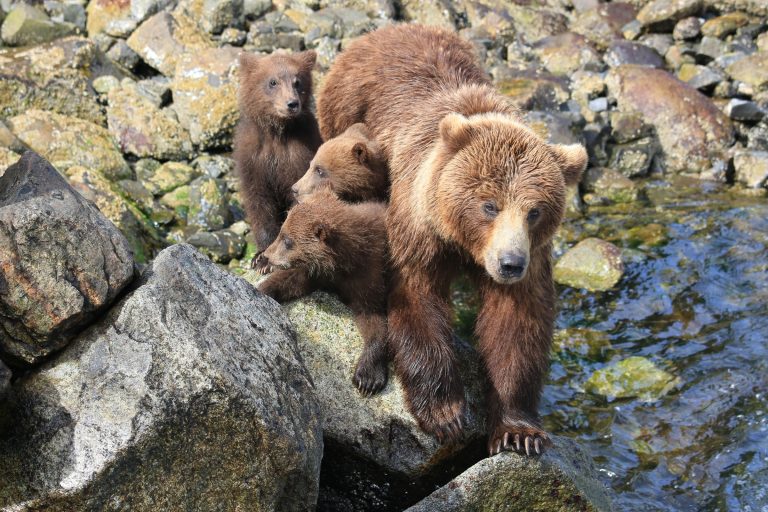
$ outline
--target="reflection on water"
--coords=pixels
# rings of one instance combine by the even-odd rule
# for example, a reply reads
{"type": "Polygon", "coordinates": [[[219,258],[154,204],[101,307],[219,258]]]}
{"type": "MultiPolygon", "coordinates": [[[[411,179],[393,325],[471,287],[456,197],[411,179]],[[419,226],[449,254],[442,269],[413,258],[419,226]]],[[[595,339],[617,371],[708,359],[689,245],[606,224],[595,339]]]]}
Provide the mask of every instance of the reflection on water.
{"type": "MultiPolygon", "coordinates": [[[[562,231],[561,250],[587,236],[598,236],[625,249],[626,273],[614,291],[595,293],[561,287],[556,348],[542,409],[548,430],[578,439],[593,456],[607,483],[617,491],[617,510],[768,510],[768,246],[768,199],[744,197],[712,185],[679,180],[674,183],[648,182],[646,203],[638,205],[591,209],[584,218],[568,222],[562,231]],[[582,391],[584,383],[594,371],[632,356],[643,356],[680,379],[677,389],[655,402],[625,399],[611,401],[582,391]]],[[[465,309],[458,316],[460,332],[472,318],[465,309]]],[[[459,302],[472,299],[458,286],[455,296],[459,302]]]]}

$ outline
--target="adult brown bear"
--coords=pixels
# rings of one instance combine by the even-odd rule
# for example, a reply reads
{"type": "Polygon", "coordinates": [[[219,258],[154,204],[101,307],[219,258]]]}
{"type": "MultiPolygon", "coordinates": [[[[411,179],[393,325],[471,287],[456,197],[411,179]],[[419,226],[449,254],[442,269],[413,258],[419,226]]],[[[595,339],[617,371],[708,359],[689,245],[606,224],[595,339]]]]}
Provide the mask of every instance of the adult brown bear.
{"type": "Polygon", "coordinates": [[[327,77],[319,97],[318,110],[321,133],[327,141],[355,123],[364,122],[381,145],[390,166],[391,196],[386,220],[395,279],[389,296],[388,331],[397,371],[407,391],[410,410],[424,430],[450,442],[461,434],[464,398],[451,341],[449,283],[458,271],[475,277],[483,299],[475,330],[491,383],[489,398],[489,450],[493,453],[506,449],[536,453],[550,441],[539,423],[538,404],[548,364],[555,310],[555,293],[551,273],[551,239],[564,214],[566,184],[577,183],[588,159],[581,145],[563,146],[548,144],[525,126],[513,107],[489,84],[468,43],[449,31],[415,25],[396,25],[377,30],[353,42],[337,59],[327,77]]]}

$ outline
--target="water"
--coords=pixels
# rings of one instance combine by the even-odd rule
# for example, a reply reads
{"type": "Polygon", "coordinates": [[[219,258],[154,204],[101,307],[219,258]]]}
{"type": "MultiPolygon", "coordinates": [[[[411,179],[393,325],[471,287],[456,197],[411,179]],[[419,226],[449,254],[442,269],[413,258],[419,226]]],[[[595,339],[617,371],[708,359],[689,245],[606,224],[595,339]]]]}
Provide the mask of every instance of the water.
{"type": "Polygon", "coordinates": [[[560,312],[555,325],[571,344],[555,352],[542,407],[546,427],[554,433],[575,438],[592,456],[606,483],[617,492],[617,510],[768,511],[768,240],[768,199],[742,196],[714,185],[681,180],[674,183],[650,182],[646,186],[648,201],[628,207],[592,208],[584,218],[567,222],[562,237],[569,244],[589,236],[598,236],[630,251],[625,276],[613,291],[598,293],[559,287],[560,312]],[[593,371],[631,356],[644,356],[682,380],[678,388],[650,404],[636,399],[609,400],[583,391],[583,384],[593,371]]]}

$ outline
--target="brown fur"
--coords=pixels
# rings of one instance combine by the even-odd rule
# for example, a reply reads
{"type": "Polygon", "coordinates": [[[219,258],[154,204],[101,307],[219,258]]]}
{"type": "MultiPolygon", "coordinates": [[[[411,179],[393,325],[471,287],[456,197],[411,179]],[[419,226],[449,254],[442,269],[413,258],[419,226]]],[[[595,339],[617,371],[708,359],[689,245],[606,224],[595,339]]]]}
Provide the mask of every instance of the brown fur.
{"type": "Polygon", "coordinates": [[[318,100],[319,123],[324,137],[333,137],[354,123],[364,122],[382,147],[390,167],[391,193],[387,224],[394,278],[389,300],[389,342],[395,356],[396,369],[407,391],[409,407],[422,428],[441,439],[454,440],[461,434],[464,398],[450,335],[449,283],[459,270],[474,276],[483,298],[476,327],[479,346],[490,379],[488,447],[492,454],[507,448],[532,454],[550,442],[540,423],[537,406],[548,366],[555,302],[550,260],[551,239],[564,214],[566,183],[576,183],[587,161],[584,147],[548,145],[523,124],[513,107],[490,86],[468,43],[442,29],[410,25],[384,27],[353,42],[334,62],[318,100]]]}
{"type": "Polygon", "coordinates": [[[321,188],[330,188],[343,200],[351,202],[373,200],[387,201],[388,197],[388,167],[379,145],[371,136],[365,124],[355,124],[338,136],[323,143],[312,160],[306,173],[293,187],[293,193],[298,201],[321,188]]]}
{"type": "Polygon", "coordinates": [[[240,178],[242,194],[247,217],[260,250],[264,250],[275,238],[286,212],[293,202],[291,187],[304,173],[321,141],[316,120],[310,109],[312,93],[312,71],[316,57],[313,51],[294,54],[277,53],[267,56],[241,54],[239,102],[241,116],[235,135],[233,155],[240,178]],[[295,108],[291,111],[287,105],[295,101],[295,108]]]}
{"type": "Polygon", "coordinates": [[[276,270],[257,287],[264,293],[281,302],[298,298],[319,289],[337,293],[342,301],[351,308],[365,343],[364,349],[358,361],[353,380],[360,391],[367,395],[380,391],[386,385],[389,356],[386,341],[387,332],[386,313],[387,289],[386,269],[387,253],[385,218],[386,209],[384,203],[368,202],[349,204],[341,201],[329,190],[319,190],[291,209],[276,240],[263,252],[268,264],[276,270]]]}

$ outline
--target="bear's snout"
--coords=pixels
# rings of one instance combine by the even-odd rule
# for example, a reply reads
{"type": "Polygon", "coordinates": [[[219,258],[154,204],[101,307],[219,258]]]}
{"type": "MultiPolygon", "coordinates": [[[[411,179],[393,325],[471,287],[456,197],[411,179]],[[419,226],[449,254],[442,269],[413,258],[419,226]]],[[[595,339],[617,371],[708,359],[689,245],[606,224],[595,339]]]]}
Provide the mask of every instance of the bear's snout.
{"type": "Polygon", "coordinates": [[[296,99],[291,99],[286,103],[286,107],[289,113],[293,114],[297,114],[299,112],[300,108],[300,102],[296,99]]]}
{"type": "Polygon", "coordinates": [[[498,259],[498,271],[500,276],[504,279],[512,279],[521,278],[525,273],[527,266],[527,259],[525,256],[512,252],[501,253],[498,259]]]}

